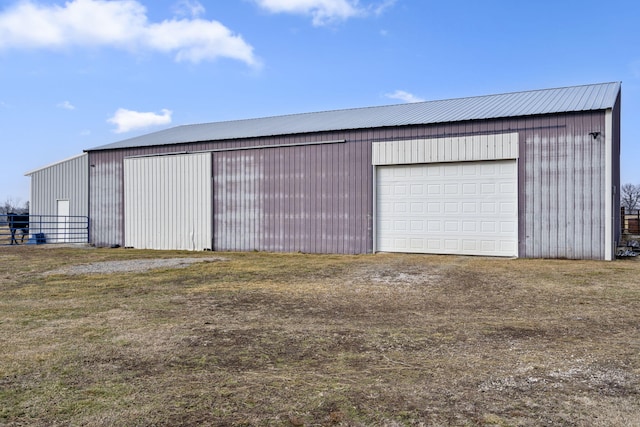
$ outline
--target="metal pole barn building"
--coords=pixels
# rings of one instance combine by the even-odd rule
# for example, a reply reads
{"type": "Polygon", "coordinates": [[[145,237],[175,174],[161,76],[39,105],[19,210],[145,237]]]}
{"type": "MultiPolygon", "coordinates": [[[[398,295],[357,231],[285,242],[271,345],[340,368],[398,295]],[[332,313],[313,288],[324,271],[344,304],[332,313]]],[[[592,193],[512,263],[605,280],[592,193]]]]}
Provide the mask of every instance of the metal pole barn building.
{"type": "Polygon", "coordinates": [[[92,243],[99,246],[117,245],[140,248],[230,251],[262,251],[357,254],[377,251],[543,258],[614,259],[620,233],[619,204],[621,83],[608,83],[437,101],[181,126],[86,150],[89,158],[89,211],[92,243]]]}

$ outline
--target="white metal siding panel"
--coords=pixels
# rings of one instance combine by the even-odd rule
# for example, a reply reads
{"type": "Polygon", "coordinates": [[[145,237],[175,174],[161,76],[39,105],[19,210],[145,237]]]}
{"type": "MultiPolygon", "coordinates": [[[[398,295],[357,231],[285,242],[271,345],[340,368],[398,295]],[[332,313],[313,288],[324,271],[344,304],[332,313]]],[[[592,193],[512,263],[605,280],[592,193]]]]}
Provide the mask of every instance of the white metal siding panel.
{"type": "MultiPolygon", "coordinates": [[[[47,241],[55,241],[58,236],[55,230],[55,225],[50,222],[55,222],[52,216],[58,215],[57,209],[58,201],[65,200],[68,204],[68,215],[75,216],[88,216],[88,154],[83,154],[30,172],[26,175],[31,176],[30,205],[31,220],[30,227],[31,233],[43,232],[47,241]]],[[[67,237],[67,241],[72,243],[78,240],[85,242],[85,236],[74,238],[67,237]]],[[[65,221],[69,221],[68,217],[65,221]]]]}
{"type": "Polygon", "coordinates": [[[480,135],[400,141],[386,141],[373,143],[372,161],[373,165],[388,165],[428,163],[513,159],[518,158],[518,132],[513,133],[480,135]]]}
{"type": "Polygon", "coordinates": [[[197,250],[212,249],[212,226],[211,153],[206,153],[152,157],[130,158],[124,160],[125,226],[125,246],[143,249],[166,249],[197,250]]]}
{"type": "Polygon", "coordinates": [[[31,178],[30,199],[30,213],[36,215],[56,215],[57,205],[57,200],[69,200],[70,215],[88,216],[88,155],[84,154],[44,168],[39,169],[28,174],[31,178]]]}
{"type": "Polygon", "coordinates": [[[382,166],[376,167],[376,216],[377,251],[499,256],[518,256],[517,160],[494,161],[382,166]]]}

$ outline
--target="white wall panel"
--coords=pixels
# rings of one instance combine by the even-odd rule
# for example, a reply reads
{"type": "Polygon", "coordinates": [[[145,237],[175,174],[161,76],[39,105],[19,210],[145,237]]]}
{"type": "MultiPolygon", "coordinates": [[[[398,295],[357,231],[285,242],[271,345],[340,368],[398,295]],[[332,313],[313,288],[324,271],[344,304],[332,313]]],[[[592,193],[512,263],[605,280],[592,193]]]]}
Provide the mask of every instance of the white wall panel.
{"type": "Polygon", "coordinates": [[[125,231],[125,246],[143,249],[165,249],[198,250],[212,249],[212,206],[211,153],[128,158],[124,159],[125,231]]]}
{"type": "Polygon", "coordinates": [[[88,216],[88,154],[83,154],[27,173],[26,175],[31,177],[31,188],[30,213],[34,215],[57,215],[57,200],[69,200],[69,215],[80,216],[88,216]]]}
{"type": "Polygon", "coordinates": [[[63,238],[65,242],[74,243],[84,243],[88,240],[84,230],[85,219],[76,217],[87,217],[89,200],[88,155],[83,154],[28,172],[26,175],[31,177],[30,214],[30,233],[44,233],[47,242],[61,242],[63,238]],[[68,223],[64,231],[58,229],[58,220],[68,223]],[[66,209],[61,213],[57,210],[60,202],[66,205],[66,209]],[[67,218],[55,218],[56,215],[63,215],[67,218]]]}
{"type": "Polygon", "coordinates": [[[514,159],[519,157],[518,132],[509,133],[477,135],[458,137],[435,138],[414,140],[392,141],[374,142],[372,149],[372,165],[383,165],[452,162],[490,160],[514,159]]]}

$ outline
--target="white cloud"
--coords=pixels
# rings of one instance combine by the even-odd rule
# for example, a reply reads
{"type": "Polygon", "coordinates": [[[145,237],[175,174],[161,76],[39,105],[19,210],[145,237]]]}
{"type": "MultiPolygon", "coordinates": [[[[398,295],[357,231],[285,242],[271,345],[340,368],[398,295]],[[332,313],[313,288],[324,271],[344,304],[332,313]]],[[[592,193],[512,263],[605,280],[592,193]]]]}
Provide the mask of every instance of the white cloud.
{"type": "Polygon", "coordinates": [[[308,15],[312,16],[313,21],[313,25],[319,26],[324,25],[337,20],[345,20],[358,14],[359,10],[353,1],[345,0],[255,0],[256,4],[272,13],[286,13],[308,15]]]}
{"type": "Polygon", "coordinates": [[[180,0],[174,7],[174,13],[179,16],[189,16],[195,18],[201,16],[206,11],[203,5],[197,1],[189,0],[180,0]]]}
{"type": "Polygon", "coordinates": [[[123,133],[138,129],[145,128],[152,126],[170,124],[172,120],[171,117],[172,111],[165,109],[161,109],[161,114],[157,114],[152,112],[140,112],[119,108],[112,117],[107,120],[108,122],[116,125],[118,127],[113,131],[116,133],[123,133]]]}
{"type": "Polygon", "coordinates": [[[376,15],[380,15],[384,13],[387,9],[391,7],[395,4],[397,0],[385,0],[380,3],[375,5],[370,6],[370,8],[373,12],[376,15]]]}
{"type": "Polygon", "coordinates": [[[386,9],[394,4],[396,0],[387,0],[366,6],[361,6],[359,0],[253,0],[258,6],[272,13],[285,13],[307,15],[312,17],[313,26],[321,26],[358,16],[377,15],[383,13],[386,9]]]}
{"type": "Polygon", "coordinates": [[[395,92],[387,94],[385,94],[386,97],[392,99],[396,99],[401,100],[407,103],[424,102],[425,100],[414,95],[408,92],[401,90],[396,90],[395,92]]]}
{"type": "Polygon", "coordinates": [[[251,47],[245,43],[241,37],[234,36],[229,29],[216,21],[195,20],[179,20],[165,21],[160,24],[154,24],[148,27],[146,42],[150,48],[163,52],[176,52],[175,60],[180,61],[189,61],[195,63],[205,60],[210,60],[219,57],[233,58],[254,66],[258,66],[259,62],[253,55],[251,47]]]}
{"type": "Polygon", "coordinates": [[[73,105],[68,101],[64,101],[56,105],[58,106],[56,107],[68,110],[75,110],[75,106],[73,105]]]}
{"type": "Polygon", "coordinates": [[[253,47],[245,42],[241,36],[233,33],[218,21],[195,18],[204,11],[202,4],[189,0],[180,3],[182,10],[187,10],[194,18],[171,19],[156,23],[149,23],[144,5],[135,0],[71,0],[62,5],[45,5],[29,0],[23,0],[0,13],[0,49],[23,48],[61,49],[78,46],[85,47],[114,47],[132,51],[151,50],[175,55],[175,60],[197,62],[224,57],[235,59],[256,67],[260,64],[253,52],[253,47]]]}

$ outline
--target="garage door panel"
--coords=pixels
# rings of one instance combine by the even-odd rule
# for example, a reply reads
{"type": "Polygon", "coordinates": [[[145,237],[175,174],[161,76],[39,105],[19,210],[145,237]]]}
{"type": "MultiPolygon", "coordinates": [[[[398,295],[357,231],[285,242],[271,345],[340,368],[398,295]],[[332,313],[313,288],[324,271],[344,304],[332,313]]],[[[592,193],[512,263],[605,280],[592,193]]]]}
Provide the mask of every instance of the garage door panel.
{"type": "Polygon", "coordinates": [[[385,185],[379,187],[379,193],[382,195],[387,195],[392,194],[392,190],[391,186],[387,185],[385,185]]]}
{"type": "Polygon", "coordinates": [[[414,202],[410,203],[410,211],[412,214],[416,214],[420,215],[424,214],[425,210],[425,206],[424,202],[414,202]]]}
{"type": "Polygon", "coordinates": [[[396,195],[397,196],[403,196],[407,194],[407,186],[405,185],[395,185],[393,188],[392,194],[396,195]]]}
{"type": "Polygon", "coordinates": [[[421,183],[422,184],[412,184],[410,187],[410,192],[412,196],[420,196],[426,193],[424,189],[425,185],[421,183]]]}
{"type": "Polygon", "coordinates": [[[515,159],[497,161],[385,166],[377,167],[377,188],[391,187],[404,189],[389,193],[377,192],[377,250],[384,251],[504,256],[517,256],[517,171],[515,159]]]}

